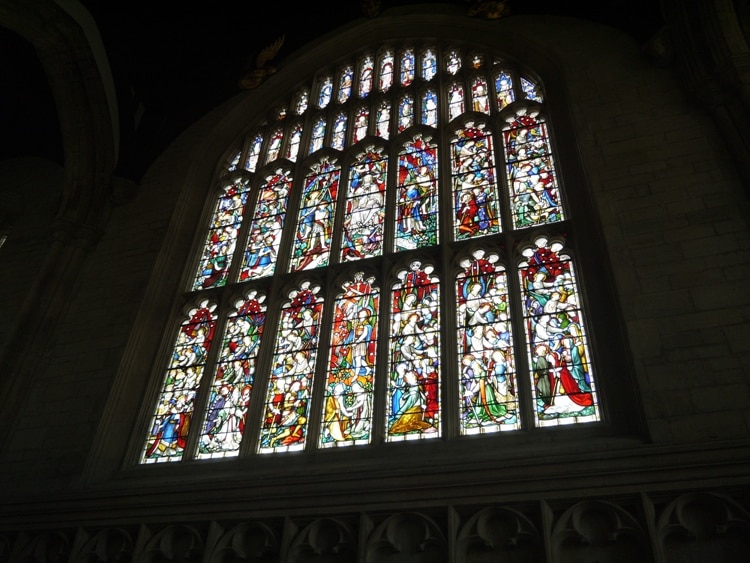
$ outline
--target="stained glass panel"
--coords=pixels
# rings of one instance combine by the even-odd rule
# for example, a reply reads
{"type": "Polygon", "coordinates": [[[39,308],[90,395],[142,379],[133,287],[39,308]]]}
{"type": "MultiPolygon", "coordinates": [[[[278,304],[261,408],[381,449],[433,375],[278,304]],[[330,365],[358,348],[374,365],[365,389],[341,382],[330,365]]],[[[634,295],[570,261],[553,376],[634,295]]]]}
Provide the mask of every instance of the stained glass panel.
{"type": "Polygon", "coordinates": [[[274,130],[271,134],[267,151],[265,162],[268,163],[272,162],[278,159],[280,152],[283,139],[283,129],[279,128],[279,129],[274,130]]]}
{"type": "Polygon", "coordinates": [[[355,274],[354,279],[343,284],[343,292],[336,297],[333,321],[320,441],[322,447],[340,446],[369,443],[371,439],[372,423],[372,406],[374,388],[379,302],[379,291],[373,284],[374,278],[365,279],[362,272],[355,274]]]}
{"type": "Polygon", "coordinates": [[[525,259],[519,266],[519,279],[522,287],[525,323],[530,365],[533,373],[532,389],[538,426],[544,426],[588,422],[599,420],[598,406],[594,387],[587,336],[582,316],[581,299],[572,261],[563,251],[563,244],[539,236],[533,245],[523,251],[525,259]]]}
{"type": "Polygon", "coordinates": [[[217,305],[205,301],[189,312],[188,317],[180,327],[172,348],[171,358],[165,375],[154,414],[152,418],[143,453],[142,462],[151,463],[178,461],[182,458],[186,446],[189,428],[194,409],[194,402],[202,379],[207,356],[212,342],[216,325],[216,319],[213,313],[217,305]]]}
{"type": "Polygon", "coordinates": [[[285,218],[289,194],[292,187],[292,181],[288,172],[278,170],[275,174],[268,176],[265,182],[260,188],[249,231],[246,248],[243,257],[243,261],[239,276],[239,281],[259,278],[271,275],[274,271],[285,218]]]}
{"type": "Polygon", "coordinates": [[[353,78],[354,72],[352,66],[346,66],[341,72],[337,99],[339,103],[343,103],[347,101],[351,95],[353,83],[353,78]]]}
{"type": "Polygon", "coordinates": [[[414,99],[409,95],[404,95],[401,99],[399,104],[398,131],[401,132],[414,124],[414,99]]]}
{"type": "Polygon", "coordinates": [[[294,239],[291,260],[291,271],[295,271],[326,266],[329,262],[333,223],[341,169],[330,161],[326,160],[314,166],[305,178],[296,232],[294,239]]]}
{"type": "Polygon", "coordinates": [[[311,154],[323,147],[326,130],[326,121],[324,116],[319,116],[314,123],[310,143],[310,148],[309,153],[311,154]]]}
{"type": "Polygon", "coordinates": [[[245,428],[247,411],[253,388],[257,357],[266,317],[265,297],[252,290],[246,298],[235,303],[235,311],[228,317],[220,355],[217,361],[217,366],[202,427],[197,456],[199,459],[237,456],[245,428]]]}
{"type": "Polygon", "coordinates": [[[393,83],[394,75],[394,55],[389,51],[383,54],[381,59],[379,77],[379,91],[384,92],[390,89],[393,83]]]}
{"type": "Polygon", "coordinates": [[[343,262],[378,256],[382,254],[383,242],[383,227],[385,211],[385,199],[388,159],[378,152],[371,150],[360,156],[350,168],[349,183],[343,227],[341,258],[343,262]]]}
{"type": "Polygon", "coordinates": [[[343,150],[345,146],[347,119],[347,115],[343,113],[339,113],[335,118],[331,140],[331,147],[338,150],[343,150]]]}
{"type": "Polygon", "coordinates": [[[509,186],[514,227],[520,228],[557,222],[563,220],[563,212],[556,177],[556,173],[545,122],[530,115],[519,114],[506,128],[503,134],[507,175],[509,186]]]}
{"type": "Polygon", "coordinates": [[[333,82],[332,77],[328,76],[322,79],[319,87],[318,108],[322,109],[328,106],[332,98],[333,86],[333,82]]]}
{"type": "Polygon", "coordinates": [[[461,265],[464,269],[456,278],[457,306],[457,337],[460,380],[459,386],[460,408],[459,416],[462,434],[474,434],[516,429],[520,428],[512,332],[506,271],[498,262],[498,254],[477,250],[471,259],[464,260],[461,265]]]}
{"type": "Polygon", "coordinates": [[[457,136],[451,143],[454,207],[454,235],[457,240],[486,235],[500,232],[499,209],[492,137],[481,125],[475,127],[473,123],[469,123],[467,128],[457,132],[457,136]]]}
{"type": "Polygon", "coordinates": [[[454,50],[452,50],[447,53],[446,58],[446,69],[450,74],[455,75],[461,68],[461,58],[458,52],[454,50]]]}
{"type": "Polygon", "coordinates": [[[291,130],[286,152],[285,157],[291,161],[296,161],[299,151],[302,135],[302,124],[295,124],[291,130]]]}
{"type": "Polygon", "coordinates": [[[388,441],[430,438],[440,436],[440,328],[439,279],[432,275],[434,269],[430,266],[423,267],[420,262],[413,262],[408,270],[399,272],[399,282],[393,286],[391,306],[390,367],[387,395],[387,423],[386,436],[388,441]]]}
{"type": "Polygon", "coordinates": [[[452,120],[458,117],[464,113],[465,107],[464,91],[463,87],[459,82],[453,82],[450,87],[448,93],[449,98],[448,102],[449,120],[452,120]]]}
{"type": "Polygon", "coordinates": [[[515,97],[513,88],[511,74],[507,71],[503,70],[496,75],[495,82],[495,87],[497,99],[498,110],[501,110],[514,101],[515,97]]]}
{"type": "Polygon", "coordinates": [[[275,344],[272,366],[261,426],[258,453],[265,453],[303,449],[306,441],[313,378],[318,351],[319,331],[323,308],[323,301],[317,294],[320,288],[316,286],[312,287],[306,282],[297,290],[292,291],[282,309],[275,344]]]}
{"type": "Polygon", "coordinates": [[[438,120],[438,103],[436,94],[433,90],[429,90],[424,93],[422,100],[422,124],[437,128],[438,120]]]}
{"type": "Polygon", "coordinates": [[[472,108],[474,111],[481,112],[486,114],[490,114],[490,107],[487,81],[481,77],[476,77],[472,82],[471,88],[472,102],[472,108]]]}
{"type": "Polygon", "coordinates": [[[366,106],[362,106],[358,108],[355,117],[354,128],[352,142],[353,144],[362,140],[368,134],[369,108],[366,106]]]}
{"type": "Polygon", "coordinates": [[[373,59],[369,55],[364,57],[361,64],[358,87],[358,94],[361,99],[369,95],[372,90],[373,85],[374,65],[373,59]]]}
{"type": "Polygon", "coordinates": [[[542,95],[540,90],[535,83],[521,76],[520,80],[522,89],[524,93],[525,98],[531,100],[541,103],[543,100],[542,95]]]}
{"type": "Polygon", "coordinates": [[[377,135],[383,139],[388,140],[390,136],[390,127],[391,105],[389,101],[383,99],[378,106],[377,115],[377,135]]]}
{"type": "Polygon", "coordinates": [[[301,115],[307,110],[309,102],[309,92],[306,90],[301,90],[298,94],[294,107],[295,107],[295,112],[297,115],[301,115]]]}
{"type": "Polygon", "coordinates": [[[407,49],[402,53],[400,61],[400,86],[409,86],[414,81],[415,73],[415,60],[414,51],[411,49],[407,49]]]}
{"type": "Polygon", "coordinates": [[[231,158],[226,167],[227,171],[232,172],[236,170],[239,164],[241,157],[241,151],[239,151],[231,158]]]}
{"type": "Polygon", "coordinates": [[[263,139],[262,134],[257,134],[251,142],[248,152],[248,156],[246,160],[245,169],[255,173],[262,149],[263,139]]]}
{"type": "Polygon", "coordinates": [[[239,231],[242,222],[248,195],[249,188],[247,180],[238,179],[225,186],[215,206],[209,231],[203,246],[202,254],[192,288],[196,290],[222,286],[226,284],[236,245],[239,231]]]}
{"type": "Polygon", "coordinates": [[[421,137],[416,137],[413,141],[406,144],[404,150],[399,153],[398,168],[398,181],[396,199],[396,222],[395,251],[412,249],[435,245],[438,241],[438,209],[437,205],[438,177],[437,147],[421,137]]]}
{"type": "Polygon", "coordinates": [[[428,49],[424,51],[422,58],[422,78],[426,81],[432,80],[437,73],[437,59],[435,53],[432,49],[428,49]]]}

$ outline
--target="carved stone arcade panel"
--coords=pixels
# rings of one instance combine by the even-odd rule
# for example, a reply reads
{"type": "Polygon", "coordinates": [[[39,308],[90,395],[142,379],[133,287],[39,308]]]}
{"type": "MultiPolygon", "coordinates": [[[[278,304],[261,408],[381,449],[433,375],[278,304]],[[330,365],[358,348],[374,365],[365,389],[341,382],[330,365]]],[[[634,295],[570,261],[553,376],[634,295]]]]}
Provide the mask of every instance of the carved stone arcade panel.
{"type": "Polygon", "coordinates": [[[146,524],[99,529],[85,528],[0,533],[0,563],[103,563],[128,562],[151,563],[236,563],[243,562],[298,563],[486,563],[490,562],[591,563],[625,562],[656,563],[720,561],[724,563],[746,562],[750,547],[750,511],[728,496],[712,493],[689,493],[675,498],[654,500],[646,496],[613,500],[587,500],[564,506],[546,502],[520,506],[454,507],[383,514],[354,514],[313,518],[283,518],[266,522],[253,521],[146,524]]]}

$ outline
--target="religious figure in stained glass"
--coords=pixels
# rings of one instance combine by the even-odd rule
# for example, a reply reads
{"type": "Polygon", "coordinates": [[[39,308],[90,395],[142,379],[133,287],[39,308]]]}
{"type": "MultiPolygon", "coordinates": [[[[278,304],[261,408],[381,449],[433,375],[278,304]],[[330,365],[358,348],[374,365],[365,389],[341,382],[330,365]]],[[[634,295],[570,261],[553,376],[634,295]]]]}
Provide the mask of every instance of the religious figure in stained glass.
{"type": "Polygon", "coordinates": [[[388,51],[382,55],[379,74],[379,90],[382,92],[389,90],[393,83],[394,65],[394,57],[392,52],[388,51]]]}
{"type": "Polygon", "coordinates": [[[369,55],[364,57],[361,64],[358,87],[358,95],[360,98],[364,98],[369,95],[372,90],[373,85],[374,65],[372,58],[369,55]]]}
{"type": "Polygon", "coordinates": [[[395,248],[397,251],[424,247],[437,244],[438,236],[437,193],[438,189],[437,177],[438,175],[437,146],[419,136],[407,144],[399,154],[398,171],[395,248]]]}
{"type": "Polygon", "coordinates": [[[487,82],[484,78],[478,77],[473,80],[471,85],[472,107],[473,111],[481,112],[486,114],[490,114],[489,93],[487,82]]]}
{"type": "Polygon", "coordinates": [[[225,328],[222,346],[205,414],[198,447],[197,458],[232,457],[238,455],[241,441],[244,434],[247,411],[253,387],[258,352],[266,317],[265,296],[252,291],[248,296],[235,304],[235,312],[228,317],[225,328]]]}
{"type": "Polygon", "coordinates": [[[454,75],[460,70],[462,65],[461,60],[461,56],[456,50],[452,50],[447,53],[445,58],[446,62],[445,65],[447,70],[450,74],[454,75]]]}
{"type": "Polygon", "coordinates": [[[406,95],[401,98],[399,105],[398,126],[398,131],[401,132],[414,124],[414,100],[410,95],[406,95]]]}
{"type": "Polygon", "coordinates": [[[377,116],[376,135],[386,140],[390,138],[391,103],[387,100],[382,100],[377,109],[377,116]]]}
{"type": "Polygon", "coordinates": [[[337,99],[339,103],[343,103],[347,101],[351,94],[353,83],[353,76],[354,72],[352,66],[347,66],[342,70],[339,83],[339,87],[337,99]]]}
{"type": "Polygon", "coordinates": [[[451,143],[454,205],[454,234],[457,240],[492,234],[500,232],[499,212],[497,197],[497,186],[494,163],[494,154],[491,135],[486,132],[483,126],[469,123],[466,128],[458,131],[457,136],[451,143]]]}
{"type": "Polygon", "coordinates": [[[553,159],[551,152],[546,124],[532,115],[520,114],[507,125],[503,134],[507,174],[511,196],[511,205],[515,229],[557,222],[563,220],[563,213],[553,159]]]}
{"type": "Polygon", "coordinates": [[[354,120],[354,128],[352,142],[354,144],[360,141],[366,137],[368,132],[369,110],[367,106],[362,106],[357,109],[354,120]]]}
{"type": "Polygon", "coordinates": [[[320,84],[319,91],[318,104],[318,108],[322,109],[328,106],[331,100],[333,91],[333,81],[332,77],[328,76],[323,78],[320,84]]]}
{"type": "Polygon", "coordinates": [[[492,432],[500,430],[513,430],[519,428],[517,388],[506,271],[498,263],[498,254],[477,250],[470,259],[462,261],[463,272],[456,279],[459,370],[461,374],[459,389],[461,403],[460,413],[461,433],[468,434],[492,432]]]}
{"type": "Polygon", "coordinates": [[[216,204],[209,232],[204,243],[202,254],[193,284],[193,289],[203,289],[226,285],[240,227],[242,223],[249,190],[248,182],[238,179],[225,187],[216,204]]]}
{"type": "Polygon", "coordinates": [[[401,86],[408,86],[413,82],[415,75],[415,60],[414,51],[411,49],[407,49],[402,53],[400,61],[400,82],[401,86]]]}
{"type": "Polygon", "coordinates": [[[345,146],[346,138],[347,115],[344,113],[340,113],[335,117],[331,141],[331,147],[337,150],[343,150],[345,146]]]}
{"type": "Polygon", "coordinates": [[[318,351],[319,327],[323,310],[323,301],[317,294],[321,288],[305,282],[296,290],[292,291],[282,309],[276,338],[270,378],[267,392],[258,448],[259,453],[303,449],[306,440],[313,379],[318,351]]]}
{"type": "Polygon", "coordinates": [[[437,128],[438,122],[438,102],[436,93],[432,90],[428,90],[422,97],[422,124],[437,128]]]}
{"type": "Polygon", "coordinates": [[[269,176],[259,192],[249,231],[247,243],[239,276],[240,281],[268,276],[274,272],[278,250],[285,219],[289,193],[292,186],[292,181],[287,171],[278,170],[275,174],[269,176]]]}
{"type": "Polygon", "coordinates": [[[302,198],[292,250],[291,263],[291,271],[315,268],[327,265],[329,260],[334,217],[341,169],[329,160],[325,160],[312,167],[311,172],[306,176],[303,188],[302,198]]]}
{"type": "Polygon", "coordinates": [[[262,415],[261,428],[249,433],[259,441],[243,449],[266,453],[305,449],[310,420],[318,449],[370,443],[383,432],[386,441],[480,434],[566,424],[596,422],[600,416],[580,293],[571,259],[559,241],[536,231],[567,218],[540,86],[505,61],[482,51],[441,50],[430,41],[417,48],[410,44],[354,54],[339,69],[275,102],[273,111],[221,160],[213,214],[186,294],[206,290],[229,311],[218,314],[206,300],[183,319],[168,362],[142,451],[141,463],[238,457],[250,400],[260,402],[251,411],[262,415]],[[297,290],[267,318],[264,296],[249,288],[238,302],[233,296],[242,283],[273,276],[268,285],[297,281],[297,290]],[[380,291],[374,281],[389,279],[395,259],[407,264],[389,290],[390,318],[379,318],[380,291]],[[307,279],[344,279],[323,326],[322,290],[307,279]],[[320,331],[330,335],[327,364],[318,366],[317,396],[310,410],[320,331]],[[456,291],[441,318],[438,270],[448,276],[456,291]],[[512,242],[523,256],[508,276],[499,246],[512,242]],[[258,359],[270,367],[267,387],[259,393],[253,389],[258,359]],[[439,193],[439,157],[449,158],[450,181],[442,182],[451,191],[439,193]],[[494,142],[502,143],[505,185],[498,187],[494,142]],[[335,158],[324,156],[303,164],[298,160],[331,147],[341,154],[335,158]],[[221,348],[208,354],[215,327],[223,327],[221,348]],[[441,347],[447,345],[452,369],[440,373],[441,347]],[[389,365],[378,367],[384,381],[375,381],[376,347],[389,365]],[[497,112],[503,130],[493,131],[484,117],[497,112]],[[260,166],[283,159],[273,172],[257,177],[260,166]],[[275,268],[283,237],[288,263],[275,268]],[[261,343],[264,326],[278,326],[276,334],[261,343]],[[519,371],[513,351],[527,350],[519,371]],[[440,390],[448,389],[450,405],[440,405],[440,390]],[[368,134],[399,143],[370,143],[368,134]],[[437,86],[438,69],[450,78],[437,86]],[[424,265],[429,256],[448,263],[424,265]],[[346,173],[346,194],[337,193],[346,173]],[[448,275],[459,257],[460,272],[448,275]],[[396,158],[396,170],[388,170],[390,158],[396,158]],[[511,232],[501,241],[495,236],[503,230],[511,232]]]}
{"type": "Polygon", "coordinates": [[[538,425],[565,424],[599,420],[598,410],[589,358],[587,337],[582,317],[579,289],[575,277],[571,259],[563,253],[563,244],[540,237],[530,246],[523,250],[524,259],[519,266],[519,278],[522,288],[525,321],[530,364],[533,371],[533,390],[538,425]]]}
{"type": "Polygon", "coordinates": [[[357,272],[353,279],[343,284],[344,292],[336,297],[331,335],[331,344],[320,439],[320,445],[324,447],[369,443],[372,429],[372,402],[374,385],[379,303],[379,291],[373,284],[374,278],[365,279],[363,272],[357,272]]]}
{"type": "Polygon", "coordinates": [[[432,49],[428,49],[423,52],[422,57],[422,78],[426,81],[430,81],[437,73],[437,59],[435,53],[432,49]]]}
{"type": "Polygon", "coordinates": [[[251,142],[245,165],[245,169],[251,172],[255,172],[257,167],[261,152],[263,142],[263,138],[262,134],[257,134],[251,142]]]}
{"type": "Polygon", "coordinates": [[[496,75],[495,82],[495,87],[497,99],[498,110],[501,110],[514,101],[515,97],[511,75],[508,71],[502,70],[496,75]]]}
{"type": "Polygon", "coordinates": [[[302,137],[302,125],[298,123],[294,125],[291,131],[285,157],[292,162],[296,161],[298,155],[302,137]]]}
{"type": "Polygon", "coordinates": [[[350,167],[349,184],[346,203],[346,212],[344,216],[343,231],[341,246],[341,261],[352,261],[381,255],[383,248],[383,227],[385,211],[385,199],[388,159],[373,149],[359,156],[358,160],[350,167]]]}
{"type": "Polygon", "coordinates": [[[463,114],[465,109],[464,92],[463,86],[457,82],[453,82],[448,89],[448,106],[449,120],[453,120],[463,114]]]}
{"type": "Polygon", "coordinates": [[[440,324],[439,279],[432,275],[433,268],[414,261],[409,268],[399,273],[399,282],[394,285],[391,296],[390,369],[387,396],[387,441],[438,437],[440,429],[439,420],[440,408],[439,399],[440,377],[440,324]]]}
{"type": "Polygon", "coordinates": [[[309,153],[311,154],[323,147],[326,131],[326,122],[325,117],[319,116],[314,123],[310,143],[310,148],[309,153]]]}
{"type": "Polygon", "coordinates": [[[283,139],[283,129],[275,129],[271,135],[266,157],[265,162],[268,163],[272,162],[278,159],[280,152],[283,139]]]}
{"type": "Polygon", "coordinates": [[[164,379],[155,412],[152,418],[145,445],[142,461],[146,463],[177,461],[182,458],[186,444],[196,396],[201,382],[208,353],[213,339],[216,323],[214,312],[216,305],[205,300],[188,313],[188,318],[180,327],[172,349],[171,358],[164,379]]]}

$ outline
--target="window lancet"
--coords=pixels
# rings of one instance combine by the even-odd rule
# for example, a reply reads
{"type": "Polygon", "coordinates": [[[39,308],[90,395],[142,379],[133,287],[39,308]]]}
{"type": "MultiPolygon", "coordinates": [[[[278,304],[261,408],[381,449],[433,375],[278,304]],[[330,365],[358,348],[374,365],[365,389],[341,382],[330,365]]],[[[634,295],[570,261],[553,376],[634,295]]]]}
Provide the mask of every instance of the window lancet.
{"type": "Polygon", "coordinates": [[[274,107],[249,130],[242,145],[229,148],[219,170],[209,223],[200,234],[184,300],[186,315],[170,338],[170,354],[159,366],[160,386],[141,446],[141,464],[316,449],[351,449],[405,441],[455,440],[535,432],[537,428],[598,422],[604,419],[599,387],[604,378],[594,359],[587,310],[571,231],[575,230],[561,181],[542,82],[496,54],[429,43],[369,49],[321,72],[274,107]]]}

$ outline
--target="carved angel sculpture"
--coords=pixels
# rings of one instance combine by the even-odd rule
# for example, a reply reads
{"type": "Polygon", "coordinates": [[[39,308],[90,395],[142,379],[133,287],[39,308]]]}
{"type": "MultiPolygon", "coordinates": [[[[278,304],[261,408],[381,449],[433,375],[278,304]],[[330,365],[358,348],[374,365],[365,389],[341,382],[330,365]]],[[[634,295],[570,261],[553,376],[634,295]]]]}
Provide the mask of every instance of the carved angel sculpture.
{"type": "Polygon", "coordinates": [[[248,68],[238,81],[238,86],[244,90],[256,88],[269,76],[277,72],[278,68],[274,65],[270,64],[278,52],[285,40],[285,35],[281,35],[272,43],[260,51],[256,59],[254,68],[248,68]]]}

